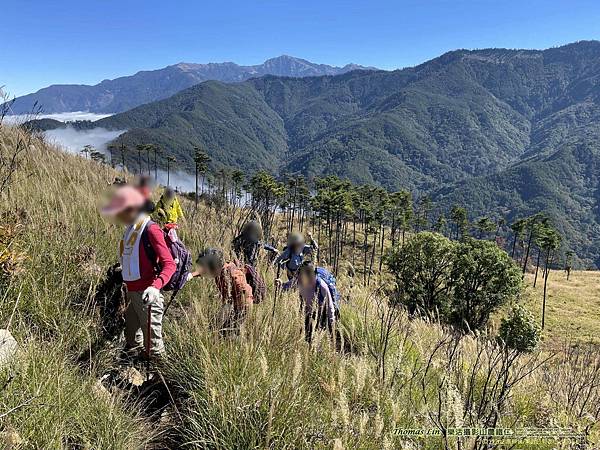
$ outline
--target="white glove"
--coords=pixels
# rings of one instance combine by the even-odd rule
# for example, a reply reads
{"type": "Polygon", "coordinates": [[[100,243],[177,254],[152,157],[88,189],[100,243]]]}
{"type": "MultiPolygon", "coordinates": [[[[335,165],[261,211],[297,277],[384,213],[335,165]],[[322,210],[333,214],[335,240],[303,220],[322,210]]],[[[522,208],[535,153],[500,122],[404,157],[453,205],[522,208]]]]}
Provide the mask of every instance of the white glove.
{"type": "Polygon", "coordinates": [[[160,301],[161,296],[160,292],[157,288],[150,286],[143,292],[143,296],[142,297],[144,305],[150,305],[152,306],[156,304],[160,301]]]}

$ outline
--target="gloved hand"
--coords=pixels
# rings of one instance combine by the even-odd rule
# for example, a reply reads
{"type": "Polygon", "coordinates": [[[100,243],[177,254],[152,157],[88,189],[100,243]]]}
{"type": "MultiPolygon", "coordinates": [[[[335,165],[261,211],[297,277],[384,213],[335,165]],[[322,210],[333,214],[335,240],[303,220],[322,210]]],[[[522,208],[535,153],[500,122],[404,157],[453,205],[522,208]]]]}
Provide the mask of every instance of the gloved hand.
{"type": "Polygon", "coordinates": [[[150,305],[152,306],[156,304],[160,301],[161,296],[160,292],[157,288],[150,286],[143,292],[143,296],[142,297],[144,305],[150,305]]]}

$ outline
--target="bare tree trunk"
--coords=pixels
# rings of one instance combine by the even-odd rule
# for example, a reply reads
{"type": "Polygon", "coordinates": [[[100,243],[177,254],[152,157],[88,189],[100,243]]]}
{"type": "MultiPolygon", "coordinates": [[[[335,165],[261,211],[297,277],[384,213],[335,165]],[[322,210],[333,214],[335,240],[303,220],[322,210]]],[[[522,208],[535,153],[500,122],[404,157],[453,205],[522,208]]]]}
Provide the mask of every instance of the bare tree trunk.
{"type": "Polygon", "coordinates": [[[354,215],[352,219],[353,227],[353,233],[352,252],[352,265],[354,268],[355,264],[355,258],[356,238],[356,219],[354,215]]]}
{"type": "Polygon", "coordinates": [[[512,247],[511,258],[515,259],[514,258],[516,248],[516,244],[518,237],[518,236],[515,232],[515,234],[512,247]]]}
{"type": "Polygon", "coordinates": [[[383,224],[382,223],[381,230],[381,244],[380,253],[379,270],[380,276],[381,274],[383,261],[384,253],[385,232],[385,228],[383,224]]]}
{"type": "Polygon", "coordinates": [[[549,265],[550,249],[548,249],[546,257],[546,265],[545,263],[546,271],[544,277],[543,301],[542,310],[542,316],[541,329],[543,330],[545,326],[545,312],[546,308],[547,290],[547,283],[549,276],[549,265]]]}
{"type": "Polygon", "coordinates": [[[370,285],[370,281],[374,262],[375,255],[377,247],[377,240],[378,236],[380,230],[376,229],[374,234],[373,245],[370,261],[369,268],[369,272],[367,285],[370,285]]]}
{"type": "Polygon", "coordinates": [[[525,255],[523,263],[522,274],[523,279],[525,276],[527,263],[529,256],[530,249],[533,236],[533,230],[531,230],[529,237],[525,255]]]}
{"type": "Polygon", "coordinates": [[[195,206],[197,210],[199,198],[199,182],[198,184],[199,178],[199,174],[198,167],[196,164],[195,173],[195,206]]]}
{"type": "Polygon", "coordinates": [[[533,286],[535,289],[537,281],[540,262],[542,251],[541,247],[539,250],[538,248],[538,253],[537,257],[536,268],[533,286]]]}
{"type": "Polygon", "coordinates": [[[365,223],[364,230],[364,246],[363,250],[364,254],[364,272],[363,281],[366,286],[367,282],[367,265],[368,245],[368,230],[366,225],[365,223]]]}

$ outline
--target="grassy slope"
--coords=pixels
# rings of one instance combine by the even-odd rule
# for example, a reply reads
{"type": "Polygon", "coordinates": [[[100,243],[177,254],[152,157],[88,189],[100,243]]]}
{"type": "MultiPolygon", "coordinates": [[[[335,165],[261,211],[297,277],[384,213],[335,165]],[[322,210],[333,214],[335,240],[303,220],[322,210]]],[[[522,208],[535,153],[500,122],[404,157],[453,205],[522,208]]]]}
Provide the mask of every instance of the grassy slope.
{"type": "MultiPolygon", "coordinates": [[[[464,383],[473,373],[477,382],[473,398],[484,398],[480,387],[494,351],[476,362],[477,349],[484,344],[470,337],[461,341],[454,353],[449,334],[437,326],[399,316],[383,360],[379,315],[390,313],[380,295],[341,277],[339,283],[348,300],[342,310],[342,328],[347,354],[335,353],[326,336],[319,333],[312,348],[304,344],[295,294],[280,296],[272,320],[273,295],[252,312],[241,339],[223,340],[213,330],[219,307],[214,287],[208,280],[195,280],[181,293],[181,307],[175,307],[164,322],[169,356],[164,372],[179,400],[171,425],[152,430],[139,417],[138,408],[117,394],[107,398],[94,392],[93,383],[112,363],[116,348],[105,342],[87,365],[75,363],[99,339],[98,306],[90,298],[103,270],[112,263],[120,229],[103,221],[96,212],[113,173],[107,168],[52,150],[34,139],[30,157],[3,211],[12,211],[7,221],[22,223],[17,245],[28,255],[24,270],[0,296],[0,325],[8,324],[21,343],[26,342],[15,366],[0,372],[0,425],[3,432],[14,428],[24,440],[23,448],[71,448],[75,443],[94,448],[132,449],[147,446],[160,432],[194,448],[410,448],[441,448],[440,440],[401,440],[392,433],[398,427],[434,427],[437,419],[446,425],[482,424],[483,415],[468,416],[465,407],[470,387],[464,383]],[[5,386],[11,369],[16,378],[5,386]],[[19,408],[6,416],[1,415],[15,406],[19,408]],[[381,368],[386,369],[386,379],[381,379],[381,368]]],[[[549,364],[517,384],[499,424],[503,426],[551,424],[581,426],[586,422],[570,413],[559,391],[556,364],[549,364]]],[[[196,215],[184,204],[190,213],[180,235],[196,252],[202,245],[227,245],[235,228],[236,217],[202,208],[196,215]]],[[[0,130],[0,142],[11,147],[21,132],[0,130]]],[[[537,354],[519,359],[518,367],[526,367],[537,354]]],[[[272,286],[273,272],[264,268],[268,284],[272,286]]],[[[523,448],[554,448],[550,443],[523,448]]],[[[591,397],[600,401],[600,392],[591,397]]]]}
{"type": "MultiPolygon", "coordinates": [[[[600,271],[573,271],[568,282],[564,271],[552,271],[548,283],[548,295],[546,307],[546,325],[544,333],[544,340],[551,346],[565,339],[581,342],[589,342],[600,343],[600,271]]],[[[534,289],[533,286],[533,275],[528,275],[526,296],[527,306],[541,322],[541,315],[543,295],[543,280],[539,279],[534,289]]]]}
{"type": "Polygon", "coordinates": [[[10,247],[26,254],[24,272],[11,279],[0,274],[0,325],[8,327],[22,345],[20,355],[14,366],[0,371],[0,411],[16,410],[0,419],[2,429],[15,429],[23,441],[23,448],[71,448],[77,444],[94,448],[134,448],[143,446],[153,435],[140,419],[135,408],[119,397],[99,398],[92,389],[103,367],[110,348],[105,348],[90,365],[79,367],[74,362],[99,336],[97,305],[93,305],[88,294],[94,290],[101,274],[98,268],[106,267],[114,258],[111,246],[105,243],[116,239],[116,230],[106,225],[96,213],[100,198],[95,194],[103,191],[112,175],[109,170],[49,148],[37,139],[31,139],[20,131],[0,128],[0,149],[3,153],[16,145],[18,140],[26,140],[28,152],[9,197],[1,200],[2,225],[16,225],[18,237],[10,247]]]}

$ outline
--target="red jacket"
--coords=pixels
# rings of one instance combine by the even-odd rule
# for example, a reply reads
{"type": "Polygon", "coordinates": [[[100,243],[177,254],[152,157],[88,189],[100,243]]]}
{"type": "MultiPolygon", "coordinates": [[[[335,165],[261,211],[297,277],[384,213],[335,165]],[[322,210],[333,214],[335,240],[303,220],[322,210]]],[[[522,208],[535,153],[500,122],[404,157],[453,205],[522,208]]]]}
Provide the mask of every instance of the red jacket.
{"type": "Polygon", "coordinates": [[[127,281],[126,284],[128,291],[136,292],[143,291],[150,286],[160,289],[171,279],[176,270],[176,265],[173,259],[170,251],[165,241],[164,235],[160,227],[155,223],[149,224],[147,230],[149,241],[156,255],[158,265],[162,271],[156,276],[154,269],[155,265],[150,260],[146,253],[144,246],[141,241],[139,244],[140,279],[133,281],[127,281]]]}

